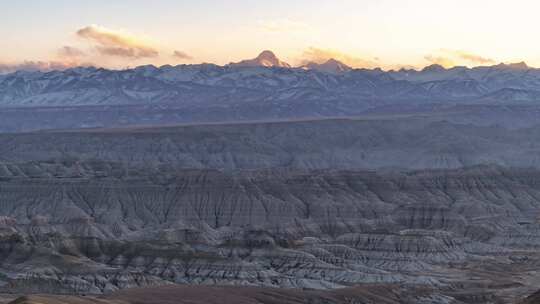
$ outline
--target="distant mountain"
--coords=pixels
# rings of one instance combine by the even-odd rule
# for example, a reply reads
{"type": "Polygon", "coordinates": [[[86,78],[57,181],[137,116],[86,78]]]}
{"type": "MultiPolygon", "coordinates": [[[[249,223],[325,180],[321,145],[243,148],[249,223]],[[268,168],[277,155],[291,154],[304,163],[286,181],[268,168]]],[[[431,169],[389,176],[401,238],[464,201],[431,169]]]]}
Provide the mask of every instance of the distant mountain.
{"type": "Polygon", "coordinates": [[[411,105],[434,103],[486,104],[495,103],[522,103],[535,104],[540,101],[540,70],[527,67],[524,63],[499,65],[473,68],[457,67],[446,69],[442,66],[432,65],[420,71],[414,70],[384,71],[380,69],[353,69],[334,59],[321,64],[312,63],[300,68],[292,68],[269,51],[264,51],[257,58],[223,66],[211,64],[185,65],[156,67],[151,65],[123,70],[109,70],[90,67],[47,72],[31,71],[22,71],[0,76],[0,107],[55,107],[129,105],[180,106],[188,112],[196,110],[200,113],[209,108],[232,109],[240,116],[254,117],[249,113],[265,111],[281,118],[285,113],[289,117],[355,115],[363,111],[383,106],[406,104],[411,105]]]}
{"type": "Polygon", "coordinates": [[[232,63],[228,66],[239,67],[271,67],[292,68],[289,64],[280,60],[272,51],[266,50],[253,59],[245,60],[236,63],[232,63]]]}
{"type": "Polygon", "coordinates": [[[323,72],[335,74],[339,74],[347,72],[352,70],[352,68],[341,62],[337,60],[333,59],[329,59],[329,60],[323,63],[320,63],[310,62],[304,65],[303,68],[310,70],[315,70],[323,72]]]}
{"type": "Polygon", "coordinates": [[[528,70],[530,67],[524,62],[517,62],[519,63],[514,63],[506,64],[502,63],[495,66],[493,67],[500,69],[520,70],[528,70]]]}
{"type": "Polygon", "coordinates": [[[499,89],[506,87],[519,87],[524,85],[528,85],[528,81],[533,77],[535,82],[534,86],[538,85],[537,81],[540,76],[540,70],[528,67],[523,61],[518,63],[502,64],[490,66],[483,66],[471,68],[460,66],[447,69],[440,65],[434,64],[426,67],[420,71],[409,69],[402,69],[398,71],[392,71],[388,72],[395,78],[416,82],[421,82],[441,80],[472,79],[484,82],[498,82],[508,80],[514,81],[514,84],[496,84],[499,89]]]}
{"type": "Polygon", "coordinates": [[[422,68],[422,72],[443,72],[447,70],[442,66],[438,64],[433,64],[428,66],[423,69],[422,68]]]}

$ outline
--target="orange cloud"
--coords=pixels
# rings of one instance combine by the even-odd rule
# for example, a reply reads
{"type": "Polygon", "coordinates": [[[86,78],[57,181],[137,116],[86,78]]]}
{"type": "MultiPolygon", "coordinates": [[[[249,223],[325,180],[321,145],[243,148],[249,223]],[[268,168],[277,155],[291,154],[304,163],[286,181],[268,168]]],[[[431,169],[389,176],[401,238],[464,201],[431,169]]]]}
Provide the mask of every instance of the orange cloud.
{"type": "Polygon", "coordinates": [[[374,60],[366,59],[349,55],[335,50],[310,47],[303,52],[301,56],[300,61],[301,65],[311,62],[319,63],[323,63],[331,59],[335,59],[340,61],[349,66],[356,68],[375,68],[381,66],[376,62],[379,58],[374,58],[374,60]]]}
{"type": "Polygon", "coordinates": [[[95,44],[95,47],[100,54],[108,56],[112,56],[128,58],[149,58],[156,57],[160,54],[156,49],[147,43],[127,33],[122,32],[109,29],[100,26],[90,25],[77,31],[77,36],[87,40],[95,44]]]}

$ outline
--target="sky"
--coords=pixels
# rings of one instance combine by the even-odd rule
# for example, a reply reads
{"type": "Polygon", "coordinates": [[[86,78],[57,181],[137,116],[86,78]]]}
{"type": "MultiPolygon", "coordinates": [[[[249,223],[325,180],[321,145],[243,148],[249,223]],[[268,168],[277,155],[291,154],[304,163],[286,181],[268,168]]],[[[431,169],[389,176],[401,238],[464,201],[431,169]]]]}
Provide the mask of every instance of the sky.
{"type": "Polygon", "coordinates": [[[336,0],[276,0],[270,1],[248,0],[91,0],[0,0],[0,70],[37,67],[45,69],[84,65],[123,68],[146,64],[185,64],[206,62],[224,64],[254,57],[263,50],[272,50],[277,56],[293,65],[300,65],[308,61],[321,62],[333,57],[353,67],[380,68],[421,67],[435,63],[445,66],[475,66],[524,61],[531,66],[540,67],[540,40],[537,35],[540,1],[532,0],[336,0]]]}

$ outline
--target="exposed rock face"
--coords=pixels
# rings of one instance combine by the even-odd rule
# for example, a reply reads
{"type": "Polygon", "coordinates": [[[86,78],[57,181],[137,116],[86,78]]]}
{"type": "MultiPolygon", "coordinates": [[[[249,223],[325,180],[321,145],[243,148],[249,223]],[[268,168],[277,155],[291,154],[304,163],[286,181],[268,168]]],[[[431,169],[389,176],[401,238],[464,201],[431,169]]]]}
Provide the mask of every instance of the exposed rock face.
{"type": "MultiPolygon", "coordinates": [[[[400,303],[507,303],[535,290],[540,262],[540,184],[538,127],[512,129],[500,126],[469,125],[407,118],[403,119],[340,120],[148,128],[80,130],[0,135],[0,293],[105,294],[128,288],[173,284],[218,285],[318,289],[311,303],[343,303],[334,299],[338,289],[365,284],[378,284],[400,299],[412,294],[403,292],[415,288],[412,300],[400,303]]],[[[382,298],[390,304],[396,298],[382,298]]],[[[360,303],[366,299],[349,297],[360,303]]]]}
{"type": "MultiPolygon", "coordinates": [[[[3,175],[0,184],[1,237],[0,252],[3,292],[101,293],[131,287],[179,283],[330,289],[363,283],[406,284],[437,289],[436,295],[467,302],[479,296],[478,289],[497,297],[501,291],[511,296],[530,290],[522,276],[536,276],[532,271],[540,260],[537,254],[539,229],[538,217],[540,190],[540,172],[536,170],[477,167],[468,169],[403,172],[268,170],[232,172],[228,173],[211,170],[185,170],[164,167],[144,168],[94,161],[93,162],[4,164],[9,172],[22,172],[17,175],[3,175]]],[[[481,302],[493,300],[486,294],[481,302]]]]}

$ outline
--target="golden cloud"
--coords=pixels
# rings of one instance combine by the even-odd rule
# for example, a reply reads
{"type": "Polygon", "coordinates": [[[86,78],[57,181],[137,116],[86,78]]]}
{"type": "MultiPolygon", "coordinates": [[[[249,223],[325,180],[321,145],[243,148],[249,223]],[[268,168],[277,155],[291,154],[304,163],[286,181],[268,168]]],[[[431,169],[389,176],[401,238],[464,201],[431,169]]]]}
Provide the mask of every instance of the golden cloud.
{"type": "Polygon", "coordinates": [[[472,53],[461,50],[441,49],[434,53],[424,56],[425,60],[431,63],[441,65],[447,68],[459,65],[483,65],[496,63],[494,59],[488,58],[472,53]]]}
{"type": "Polygon", "coordinates": [[[324,63],[330,59],[334,59],[340,61],[345,64],[352,67],[357,68],[375,68],[380,66],[377,62],[378,58],[374,58],[373,60],[356,57],[335,50],[327,49],[323,49],[314,47],[310,47],[303,52],[300,59],[300,64],[304,65],[310,62],[320,63],[324,63]]]}
{"type": "Polygon", "coordinates": [[[490,58],[483,57],[478,55],[462,51],[454,51],[455,54],[462,59],[473,63],[484,64],[492,64],[496,61],[490,58]]]}
{"type": "Polygon", "coordinates": [[[130,34],[120,31],[113,30],[103,27],[95,25],[91,25],[77,31],[77,36],[96,44],[96,49],[100,54],[108,56],[114,56],[128,58],[149,58],[156,57],[160,54],[155,48],[142,40],[137,38],[130,34]]]}

